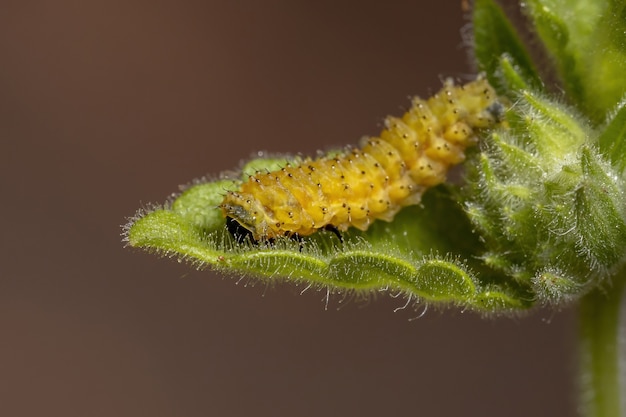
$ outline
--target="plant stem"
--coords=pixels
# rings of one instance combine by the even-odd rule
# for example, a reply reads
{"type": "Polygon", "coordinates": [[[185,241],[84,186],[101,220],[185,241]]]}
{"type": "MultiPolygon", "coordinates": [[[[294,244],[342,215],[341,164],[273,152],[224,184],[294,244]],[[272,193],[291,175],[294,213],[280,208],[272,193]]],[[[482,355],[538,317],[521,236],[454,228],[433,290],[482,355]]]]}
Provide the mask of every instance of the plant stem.
{"type": "Polygon", "coordinates": [[[626,294],[625,290],[626,276],[626,269],[622,269],[620,273],[614,276],[613,287],[602,290],[595,290],[582,299],[580,310],[580,362],[583,415],[590,417],[626,417],[626,383],[624,374],[626,362],[626,294]]]}

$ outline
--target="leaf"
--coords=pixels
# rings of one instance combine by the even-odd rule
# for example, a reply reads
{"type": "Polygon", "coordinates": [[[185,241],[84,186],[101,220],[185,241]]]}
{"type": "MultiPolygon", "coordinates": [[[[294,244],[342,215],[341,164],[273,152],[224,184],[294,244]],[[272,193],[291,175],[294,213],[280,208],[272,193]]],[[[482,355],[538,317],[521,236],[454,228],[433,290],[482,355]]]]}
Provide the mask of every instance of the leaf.
{"type": "Polygon", "coordinates": [[[626,168],[626,98],[619,103],[619,104],[605,127],[599,137],[598,142],[598,146],[600,150],[611,162],[618,170],[622,174],[626,168]]]}
{"type": "Polygon", "coordinates": [[[474,275],[472,264],[478,269],[483,268],[473,255],[479,253],[480,244],[472,237],[467,220],[443,187],[426,194],[423,207],[409,207],[402,211],[392,223],[377,222],[366,233],[353,231],[345,233],[343,243],[330,233],[319,233],[301,242],[284,238],[273,243],[237,244],[224,228],[224,220],[216,207],[224,188],[234,186],[235,181],[221,181],[195,184],[190,187],[168,207],[140,214],[126,229],[127,240],[131,246],[180,258],[200,267],[208,267],[225,272],[254,276],[260,279],[281,280],[329,288],[335,291],[390,291],[403,293],[412,300],[422,300],[433,303],[459,305],[481,311],[506,311],[530,307],[529,301],[520,301],[518,290],[482,282],[474,275]],[[451,251],[468,256],[466,260],[437,255],[451,251]]]}
{"type": "Polygon", "coordinates": [[[586,126],[586,121],[567,107],[542,95],[527,90],[521,96],[520,107],[525,107],[524,121],[527,132],[519,131],[521,137],[528,132],[537,151],[541,154],[544,165],[558,165],[562,163],[564,157],[576,151],[591,136],[586,126]]]}
{"type": "Polygon", "coordinates": [[[624,34],[626,30],[626,6],[624,2],[611,0],[528,0],[528,10],[537,32],[554,61],[566,92],[572,102],[597,124],[602,123],[606,115],[622,98],[626,92],[626,79],[623,75],[626,71],[626,40],[624,34]]]}
{"type": "Polygon", "coordinates": [[[501,60],[506,60],[509,66],[507,70],[515,67],[518,79],[514,86],[519,87],[521,83],[537,87],[543,85],[525,48],[512,25],[500,7],[492,0],[476,0],[474,4],[473,20],[474,32],[474,53],[481,71],[485,72],[489,81],[500,94],[506,95],[511,86],[506,83],[510,78],[502,79],[501,60]]]}
{"type": "Polygon", "coordinates": [[[582,253],[590,258],[590,263],[609,270],[626,257],[626,223],[623,212],[624,203],[623,191],[616,182],[614,177],[607,174],[599,159],[586,147],[583,151],[581,161],[584,180],[581,185],[576,191],[576,210],[578,231],[580,235],[579,246],[582,253]]]}
{"type": "Polygon", "coordinates": [[[211,183],[197,184],[188,188],[173,202],[171,210],[180,215],[183,220],[198,228],[209,230],[215,230],[223,226],[223,217],[219,210],[207,210],[214,209],[221,203],[224,193],[228,190],[235,190],[238,186],[240,182],[233,180],[223,180],[211,183]]]}
{"type": "Polygon", "coordinates": [[[497,70],[502,80],[506,85],[508,90],[514,92],[519,92],[531,89],[534,87],[539,88],[539,80],[529,80],[527,76],[523,75],[523,70],[515,64],[513,59],[507,54],[503,54],[499,61],[499,69],[497,70]]]}

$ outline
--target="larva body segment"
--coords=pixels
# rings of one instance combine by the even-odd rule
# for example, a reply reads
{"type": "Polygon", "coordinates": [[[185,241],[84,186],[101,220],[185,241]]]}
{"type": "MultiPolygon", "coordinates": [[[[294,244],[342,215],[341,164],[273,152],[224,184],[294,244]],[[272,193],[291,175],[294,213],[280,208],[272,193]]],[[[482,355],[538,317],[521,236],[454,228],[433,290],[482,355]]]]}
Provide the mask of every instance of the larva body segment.
{"type": "Polygon", "coordinates": [[[297,166],[288,165],[275,172],[258,172],[242,185],[240,191],[229,191],[220,206],[224,215],[234,220],[250,232],[255,240],[266,240],[281,236],[307,236],[322,228],[332,228],[343,231],[352,226],[365,231],[373,221],[378,219],[390,221],[402,207],[419,203],[425,190],[443,182],[450,167],[464,161],[466,148],[477,142],[476,129],[487,128],[498,123],[504,109],[495,92],[484,78],[461,86],[454,86],[451,80],[446,81],[442,90],[427,100],[415,98],[410,109],[400,118],[388,117],[380,137],[363,138],[360,148],[346,149],[338,154],[305,160],[297,166]]]}

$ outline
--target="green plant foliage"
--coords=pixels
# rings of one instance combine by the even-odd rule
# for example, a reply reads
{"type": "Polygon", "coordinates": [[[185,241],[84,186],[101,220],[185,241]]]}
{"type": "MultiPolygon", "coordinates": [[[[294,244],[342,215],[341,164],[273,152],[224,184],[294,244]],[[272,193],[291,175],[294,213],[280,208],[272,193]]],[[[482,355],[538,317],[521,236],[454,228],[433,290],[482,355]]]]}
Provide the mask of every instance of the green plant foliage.
{"type": "MultiPolygon", "coordinates": [[[[127,239],[130,245],[191,261],[199,267],[211,267],[226,272],[248,275],[262,279],[277,279],[326,287],[333,291],[374,291],[386,290],[395,294],[403,293],[410,299],[461,305],[481,311],[507,311],[523,308],[530,303],[519,300],[525,294],[518,288],[494,288],[489,282],[480,282],[472,268],[472,260],[449,259],[445,254],[449,253],[458,233],[471,236],[468,223],[444,188],[434,192],[424,202],[424,208],[414,207],[404,211],[397,222],[376,224],[367,233],[353,232],[344,234],[344,243],[328,232],[302,242],[285,238],[273,243],[253,244],[238,244],[224,229],[224,220],[216,206],[221,202],[223,190],[237,185],[236,181],[225,180],[192,185],[168,206],[139,214],[127,228],[127,239]],[[420,233],[421,239],[416,246],[410,233],[420,233]]],[[[464,243],[467,257],[477,252],[478,242],[471,240],[464,243]]]]}
{"type": "Polygon", "coordinates": [[[476,0],[474,4],[473,23],[474,46],[473,51],[480,70],[485,73],[489,81],[500,94],[505,95],[510,92],[512,86],[519,88],[523,85],[528,85],[539,88],[541,82],[529,55],[513,26],[499,6],[492,0],[476,0]],[[515,68],[515,80],[511,79],[511,68],[515,68]],[[506,61],[510,69],[502,66],[502,60],[506,61]]]}
{"type": "Polygon", "coordinates": [[[568,97],[574,103],[596,124],[604,122],[606,115],[624,96],[626,89],[624,78],[626,71],[626,3],[614,0],[529,0],[528,5],[528,12],[535,25],[536,31],[553,59],[568,97]]]}
{"type": "Polygon", "coordinates": [[[619,380],[619,351],[625,351],[620,309],[626,281],[626,2],[614,0],[529,0],[521,4],[562,83],[558,88],[546,85],[509,20],[494,0],[475,0],[473,13],[474,53],[479,67],[507,105],[502,126],[484,131],[478,146],[467,154],[465,182],[459,186],[448,184],[426,191],[421,205],[404,208],[390,223],[377,221],[365,232],[350,230],[340,238],[326,230],[300,240],[282,238],[268,242],[237,241],[226,229],[226,222],[218,206],[227,190],[237,190],[248,175],[300,162],[295,158],[269,158],[261,154],[242,168],[242,177],[196,181],[164,205],[138,211],[123,230],[129,246],[188,261],[198,267],[256,279],[289,282],[330,292],[356,292],[363,295],[384,291],[405,297],[407,306],[415,307],[424,303],[458,307],[491,314],[520,312],[536,305],[559,306],[581,300],[581,351],[584,389],[582,407],[589,417],[623,416],[624,381],[619,380]]]}
{"type": "Polygon", "coordinates": [[[474,159],[465,190],[467,213],[486,241],[485,263],[518,281],[530,285],[541,303],[560,305],[593,288],[624,263],[626,243],[626,225],[624,187],[623,180],[603,158],[588,144],[595,135],[572,109],[539,95],[525,91],[520,96],[508,130],[493,133],[483,150],[474,159]]]}
{"type": "Polygon", "coordinates": [[[616,168],[619,174],[623,174],[626,169],[626,158],[623,157],[626,155],[626,100],[622,100],[617,107],[614,113],[610,116],[608,121],[601,133],[598,140],[598,148],[616,168]]]}
{"type": "Polygon", "coordinates": [[[503,313],[525,310],[537,304],[560,305],[576,300],[610,281],[626,260],[626,195],[623,176],[626,168],[626,99],[626,65],[624,36],[625,6],[618,1],[550,0],[531,0],[526,9],[537,33],[554,62],[567,96],[557,98],[544,90],[543,81],[511,23],[494,0],[476,0],[473,18],[475,53],[479,66],[508,105],[505,124],[484,134],[478,148],[470,152],[466,164],[466,183],[460,187],[450,184],[426,191],[422,205],[405,208],[389,223],[378,221],[365,232],[350,230],[339,238],[326,230],[300,240],[283,238],[270,242],[237,242],[226,230],[224,217],[218,207],[226,190],[237,190],[243,179],[259,170],[275,170],[288,162],[299,163],[292,158],[268,158],[262,154],[243,168],[241,178],[197,181],[164,206],[139,212],[124,229],[129,245],[232,274],[326,288],[331,292],[356,291],[364,294],[383,291],[404,295],[409,301],[458,306],[482,312],[503,313]]]}

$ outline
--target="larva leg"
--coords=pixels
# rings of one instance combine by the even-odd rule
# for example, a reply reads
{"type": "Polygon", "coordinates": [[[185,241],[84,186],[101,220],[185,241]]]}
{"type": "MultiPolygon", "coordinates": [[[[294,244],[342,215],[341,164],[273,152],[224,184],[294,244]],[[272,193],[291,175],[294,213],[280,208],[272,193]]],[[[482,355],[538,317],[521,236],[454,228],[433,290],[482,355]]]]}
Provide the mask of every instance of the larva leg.
{"type": "Polygon", "coordinates": [[[341,243],[345,243],[344,242],[343,236],[342,236],[340,231],[335,226],[331,224],[328,224],[324,226],[324,230],[330,231],[331,232],[337,236],[341,243]]]}
{"type": "Polygon", "coordinates": [[[258,243],[254,238],[252,232],[243,226],[236,220],[231,217],[226,217],[226,226],[229,233],[233,236],[237,243],[241,244],[248,238],[253,243],[258,243]]]}

